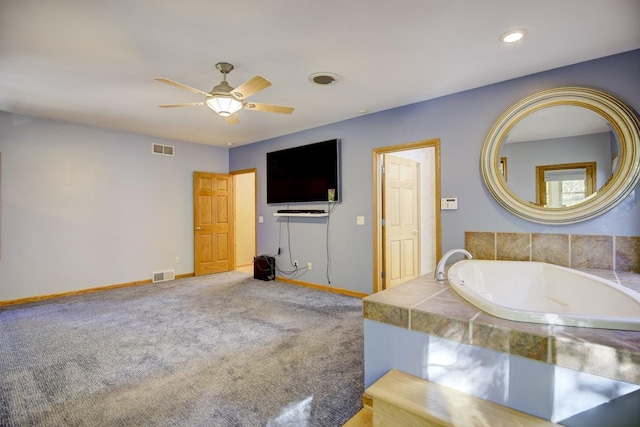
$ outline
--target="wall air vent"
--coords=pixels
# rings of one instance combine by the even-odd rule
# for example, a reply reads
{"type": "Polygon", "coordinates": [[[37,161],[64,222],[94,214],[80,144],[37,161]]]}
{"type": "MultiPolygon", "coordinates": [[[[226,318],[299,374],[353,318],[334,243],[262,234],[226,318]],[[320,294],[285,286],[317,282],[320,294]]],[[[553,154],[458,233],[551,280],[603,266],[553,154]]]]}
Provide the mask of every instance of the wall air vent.
{"type": "Polygon", "coordinates": [[[167,281],[176,279],[175,278],[175,270],[165,270],[167,271],[153,272],[153,277],[152,282],[154,283],[167,281]]]}
{"type": "Polygon", "coordinates": [[[157,144],[153,143],[152,146],[152,153],[154,154],[170,156],[174,156],[174,146],[157,144]]]}

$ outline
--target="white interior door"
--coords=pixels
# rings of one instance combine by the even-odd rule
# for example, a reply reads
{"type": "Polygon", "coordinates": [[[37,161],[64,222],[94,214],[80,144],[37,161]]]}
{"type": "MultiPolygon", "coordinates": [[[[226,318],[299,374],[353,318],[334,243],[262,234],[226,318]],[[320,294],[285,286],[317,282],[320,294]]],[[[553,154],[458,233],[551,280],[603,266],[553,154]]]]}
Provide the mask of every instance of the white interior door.
{"type": "Polygon", "coordinates": [[[383,190],[383,217],[384,221],[383,236],[385,251],[385,288],[392,287],[419,276],[420,272],[420,200],[419,163],[413,160],[385,154],[384,159],[383,190]]]}

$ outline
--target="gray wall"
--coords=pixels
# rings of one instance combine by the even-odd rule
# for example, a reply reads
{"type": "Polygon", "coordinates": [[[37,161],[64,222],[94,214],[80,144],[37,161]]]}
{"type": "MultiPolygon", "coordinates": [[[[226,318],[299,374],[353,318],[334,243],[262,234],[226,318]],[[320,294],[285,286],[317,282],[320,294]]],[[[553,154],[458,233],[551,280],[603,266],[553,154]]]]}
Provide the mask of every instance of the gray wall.
{"type": "MultiPolygon", "coordinates": [[[[331,269],[331,285],[361,292],[371,292],[373,280],[373,230],[371,222],[373,208],[372,185],[372,149],[379,147],[437,138],[441,139],[441,183],[442,197],[459,197],[459,210],[442,212],[442,251],[464,246],[464,231],[527,232],[608,235],[640,235],[640,200],[637,189],[619,206],[602,216],[589,221],[571,225],[555,226],[531,223],[510,214],[496,203],[487,191],[480,174],[479,161],[484,138],[492,125],[506,109],[521,99],[539,91],[560,86],[588,86],[604,90],[622,99],[636,110],[640,110],[640,50],[629,52],[504,82],[436,99],[389,110],[306,131],[231,149],[229,156],[230,171],[257,167],[258,189],[257,214],[264,217],[264,223],[258,225],[258,253],[275,255],[280,245],[282,253],[276,262],[287,268],[288,260],[287,227],[281,225],[271,214],[283,206],[265,204],[266,185],[265,154],[270,151],[336,138],[342,139],[342,199],[331,216],[329,230],[331,269]],[[365,215],[366,226],[356,226],[356,215],[365,215]]],[[[290,219],[289,235],[293,257],[305,265],[308,260],[314,262],[314,269],[299,279],[324,285],[328,283],[323,267],[327,256],[325,242],[326,220],[290,219]]]]}
{"type": "Polygon", "coordinates": [[[1,222],[0,301],[71,291],[140,280],[150,279],[153,271],[175,269],[177,274],[193,273],[193,170],[227,173],[228,169],[228,150],[224,149],[29,117],[0,113],[1,192],[0,218],[1,222]],[[151,143],[175,145],[175,157],[158,156],[151,153],[151,143]],[[176,256],[180,256],[180,264],[173,262],[176,256]]]}

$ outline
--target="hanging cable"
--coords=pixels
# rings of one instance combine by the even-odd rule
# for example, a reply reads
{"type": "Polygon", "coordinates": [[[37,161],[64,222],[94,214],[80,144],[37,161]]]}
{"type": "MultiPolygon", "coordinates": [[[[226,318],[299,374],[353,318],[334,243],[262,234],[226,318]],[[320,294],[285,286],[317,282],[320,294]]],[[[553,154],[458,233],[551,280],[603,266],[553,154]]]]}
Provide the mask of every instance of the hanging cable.
{"type": "MultiPolygon", "coordinates": [[[[284,276],[288,276],[289,279],[296,279],[300,277],[306,273],[308,269],[307,267],[296,267],[294,264],[291,247],[291,238],[290,221],[290,217],[287,216],[286,219],[287,241],[287,250],[289,257],[290,264],[294,269],[287,270],[283,269],[276,264],[274,259],[274,263],[275,263],[272,267],[279,273],[284,276]]],[[[281,245],[282,237],[282,216],[279,221],[278,252],[278,256],[281,255],[282,249],[281,245]]],[[[287,205],[287,209],[289,209],[290,205],[287,205]]]]}
{"type": "Polygon", "coordinates": [[[327,281],[330,286],[331,282],[330,277],[331,268],[330,245],[330,238],[329,234],[330,226],[330,220],[332,212],[336,208],[337,204],[334,203],[332,207],[331,202],[329,202],[327,211],[328,213],[326,227],[326,275],[327,281]]]}

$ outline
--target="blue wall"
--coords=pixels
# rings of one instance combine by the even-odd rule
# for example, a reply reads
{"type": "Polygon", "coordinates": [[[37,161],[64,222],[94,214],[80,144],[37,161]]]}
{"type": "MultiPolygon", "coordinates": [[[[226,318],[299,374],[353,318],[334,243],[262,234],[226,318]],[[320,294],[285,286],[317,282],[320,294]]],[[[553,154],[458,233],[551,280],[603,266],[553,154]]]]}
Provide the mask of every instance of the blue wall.
{"type": "Polygon", "coordinates": [[[516,102],[539,91],[560,86],[588,86],[606,91],[620,98],[636,110],[640,110],[640,49],[617,55],[553,70],[365,116],[281,137],[231,149],[229,153],[229,171],[257,167],[258,191],[257,205],[258,215],[264,217],[264,223],[258,224],[258,253],[276,255],[279,246],[283,253],[276,262],[285,269],[289,267],[289,240],[293,259],[298,259],[302,265],[313,261],[313,269],[299,279],[320,284],[328,284],[325,268],[327,255],[325,242],[328,233],[331,264],[331,286],[367,293],[372,292],[373,274],[373,237],[372,152],[374,148],[437,138],[441,139],[441,183],[442,197],[459,197],[459,210],[442,212],[442,251],[464,246],[464,231],[525,232],[640,236],[640,199],[637,188],[618,207],[595,219],[577,224],[554,226],[531,223],[510,214],[495,202],[484,186],[479,167],[480,155],[485,136],[492,125],[506,109],[516,102]],[[325,140],[339,137],[342,141],[342,199],[331,216],[328,232],[326,219],[289,219],[288,232],[286,220],[276,218],[271,214],[283,206],[266,204],[266,152],[325,140]],[[366,217],[366,226],[355,225],[358,214],[366,217]]]}

